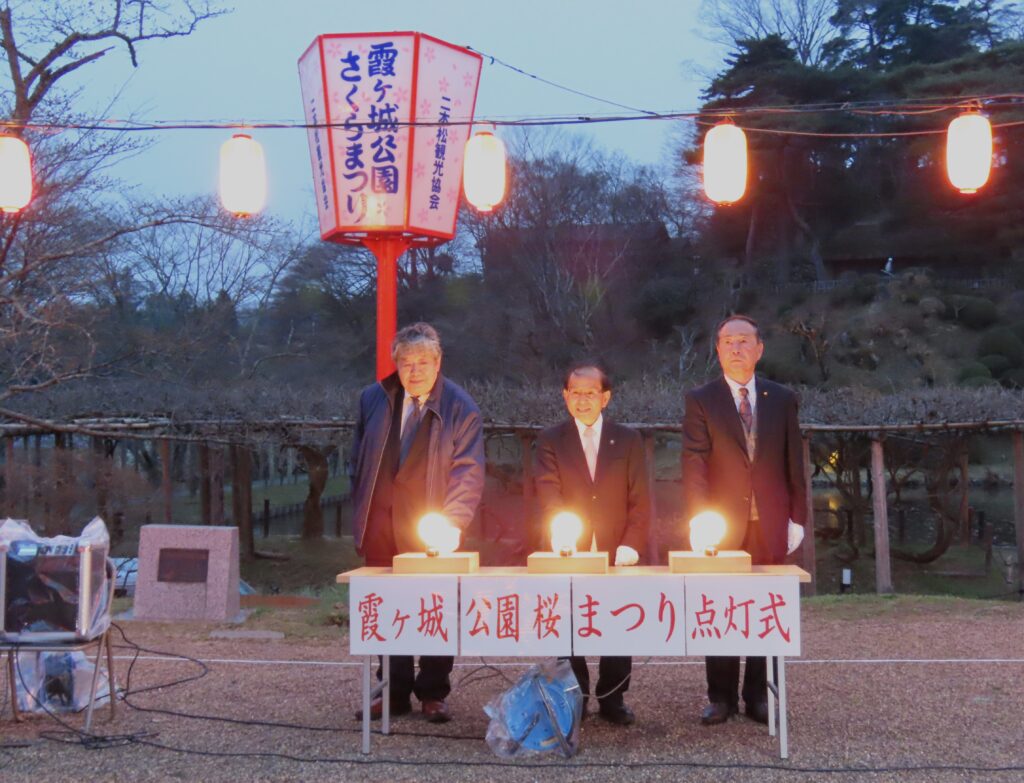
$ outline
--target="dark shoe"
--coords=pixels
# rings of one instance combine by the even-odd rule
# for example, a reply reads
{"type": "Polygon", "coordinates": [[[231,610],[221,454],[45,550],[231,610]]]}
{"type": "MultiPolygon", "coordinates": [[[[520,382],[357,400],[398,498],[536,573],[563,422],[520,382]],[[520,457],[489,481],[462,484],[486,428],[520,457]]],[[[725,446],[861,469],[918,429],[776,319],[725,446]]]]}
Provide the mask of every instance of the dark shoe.
{"type": "Polygon", "coordinates": [[[764,724],[768,724],[768,706],[766,702],[761,701],[745,704],[745,713],[747,717],[757,722],[764,724]]]}
{"type": "MultiPolygon", "coordinates": [[[[393,702],[390,706],[390,717],[396,717],[408,714],[412,711],[411,701],[405,700],[403,701],[393,702]]],[[[381,720],[383,712],[383,699],[378,697],[371,702],[370,711],[370,720],[381,720]]],[[[355,712],[355,717],[358,721],[363,719],[363,711],[360,709],[355,712]]]]}
{"type": "Polygon", "coordinates": [[[712,702],[706,706],[702,712],[700,720],[703,725],[716,725],[726,722],[731,715],[737,714],[737,708],[731,705],[720,702],[712,702]]]}
{"type": "Polygon", "coordinates": [[[601,703],[599,709],[599,713],[602,719],[615,725],[624,726],[632,725],[635,721],[635,716],[632,710],[622,702],[610,704],[601,703]]]}
{"type": "Polygon", "coordinates": [[[430,723],[445,723],[451,720],[452,716],[447,704],[444,700],[426,700],[422,702],[422,713],[430,723]]]}

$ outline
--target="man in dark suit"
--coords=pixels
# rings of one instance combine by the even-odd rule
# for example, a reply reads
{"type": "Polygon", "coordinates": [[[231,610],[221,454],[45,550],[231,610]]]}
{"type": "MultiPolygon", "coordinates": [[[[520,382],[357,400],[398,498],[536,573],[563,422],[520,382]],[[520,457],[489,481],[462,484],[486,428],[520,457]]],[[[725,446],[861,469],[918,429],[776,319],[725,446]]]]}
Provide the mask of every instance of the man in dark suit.
{"type": "MultiPolygon", "coordinates": [[[[419,519],[427,512],[441,512],[457,529],[464,530],[472,521],[484,488],[484,450],[480,410],[467,392],[441,374],[442,349],[438,332],[428,324],[417,323],[398,331],[391,346],[397,372],[362,390],[350,466],[353,508],[353,535],[356,548],[370,566],[391,566],[394,555],[423,548],[416,529],[419,519]]],[[[415,694],[428,721],[439,723],[451,720],[446,699],[451,690],[452,656],[420,656],[417,674],[412,656],[390,656],[390,714],[404,715],[412,710],[410,695],[415,694]]],[[[379,697],[371,705],[371,718],[380,719],[384,705],[379,697]]]]}
{"type": "MultiPolygon", "coordinates": [[[[571,419],[540,432],[537,442],[536,488],[542,516],[535,538],[539,547],[547,548],[547,531],[551,518],[560,511],[571,511],[579,515],[584,524],[579,546],[587,550],[614,552],[615,566],[635,565],[646,546],[651,510],[645,452],[640,434],[602,416],[611,398],[611,389],[606,372],[594,363],[582,363],[573,366],[567,373],[563,385],[563,397],[571,419]]],[[[600,659],[596,691],[600,715],[614,725],[631,725],[636,718],[623,700],[630,681],[631,657],[605,656],[600,659]]],[[[589,673],[585,658],[574,656],[570,660],[583,694],[589,694],[589,673]]]]}
{"type": "MultiPolygon", "coordinates": [[[[688,520],[703,510],[716,510],[726,518],[727,532],[719,548],[749,551],[754,564],[778,564],[801,544],[806,517],[806,492],[796,394],[785,387],[754,375],[754,370],[765,349],[755,320],[735,314],[724,320],[716,330],[716,349],[724,376],[687,393],[683,429],[683,474],[684,502],[688,520]]],[[[701,722],[707,725],[722,723],[738,711],[739,657],[706,657],[709,705],[702,711],[701,722]]],[[[742,691],[747,717],[767,724],[766,662],[764,657],[747,658],[742,691]]]]}

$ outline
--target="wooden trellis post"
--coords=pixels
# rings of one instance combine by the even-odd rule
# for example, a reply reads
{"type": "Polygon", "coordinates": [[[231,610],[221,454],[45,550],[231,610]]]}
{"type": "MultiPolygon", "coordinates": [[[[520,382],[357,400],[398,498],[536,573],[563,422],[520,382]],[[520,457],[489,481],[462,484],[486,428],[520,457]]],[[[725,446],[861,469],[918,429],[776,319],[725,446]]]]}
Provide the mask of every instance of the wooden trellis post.
{"type": "Polygon", "coordinates": [[[806,492],[806,520],[805,533],[802,545],[803,562],[802,566],[811,576],[811,581],[803,586],[805,595],[815,595],[817,586],[816,577],[816,550],[814,508],[812,481],[813,467],[811,456],[811,437],[808,433],[802,439],[804,476],[806,492]]]}
{"type": "Polygon", "coordinates": [[[160,442],[160,454],[162,473],[161,485],[163,502],[164,520],[165,524],[171,524],[173,520],[172,500],[173,496],[171,453],[170,441],[163,438],[160,442]]]}
{"type": "Polygon", "coordinates": [[[1017,429],[1012,435],[1014,462],[1014,496],[1015,526],[1017,549],[1017,571],[1019,595],[1024,596],[1024,433],[1017,429]]]}
{"type": "MultiPolygon", "coordinates": [[[[522,487],[522,504],[524,525],[521,526],[522,535],[529,541],[532,536],[538,522],[534,506],[533,445],[536,433],[528,430],[518,432],[521,453],[522,487]]],[[[482,531],[485,538],[487,537],[487,531],[482,531]]]]}
{"type": "MultiPolygon", "coordinates": [[[[647,430],[641,430],[645,449],[645,460],[648,477],[649,495],[650,521],[648,536],[646,558],[648,563],[660,565],[661,561],[659,550],[659,541],[657,533],[657,517],[655,497],[655,448],[656,442],[654,432],[647,430]]],[[[614,560],[614,552],[612,556],[614,560]]]]}
{"type": "Polygon", "coordinates": [[[871,442],[871,469],[873,493],[876,581],[876,591],[880,594],[893,593],[887,509],[887,493],[885,475],[883,441],[875,437],[871,442]]]}

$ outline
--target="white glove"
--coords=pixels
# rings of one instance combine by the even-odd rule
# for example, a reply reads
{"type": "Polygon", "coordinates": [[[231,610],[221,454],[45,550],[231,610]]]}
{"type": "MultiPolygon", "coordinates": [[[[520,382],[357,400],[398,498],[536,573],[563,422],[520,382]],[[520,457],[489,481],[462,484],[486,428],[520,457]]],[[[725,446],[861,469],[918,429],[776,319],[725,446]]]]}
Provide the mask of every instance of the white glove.
{"type": "Polygon", "coordinates": [[[639,553],[631,547],[627,546],[619,546],[616,550],[614,562],[614,566],[631,566],[636,564],[639,559],[639,553]]]}
{"type": "Polygon", "coordinates": [[[787,554],[791,554],[799,548],[803,540],[805,532],[804,526],[798,524],[789,519],[788,530],[788,547],[787,554]]]}

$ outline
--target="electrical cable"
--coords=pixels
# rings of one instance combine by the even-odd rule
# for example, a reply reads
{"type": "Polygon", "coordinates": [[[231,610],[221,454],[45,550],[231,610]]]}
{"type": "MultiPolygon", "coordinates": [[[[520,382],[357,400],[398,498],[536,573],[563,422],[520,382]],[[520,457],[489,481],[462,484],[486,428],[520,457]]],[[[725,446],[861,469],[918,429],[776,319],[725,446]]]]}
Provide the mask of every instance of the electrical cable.
{"type": "Polygon", "coordinates": [[[536,75],[502,60],[493,55],[491,55],[467,45],[465,48],[489,59],[492,65],[498,64],[516,73],[566,92],[620,108],[649,115],[657,115],[657,112],[651,111],[630,106],[577,90],[536,75]]]}
{"type": "MultiPolygon", "coordinates": [[[[907,100],[847,102],[818,104],[717,107],[713,109],[658,112],[635,110],[643,113],[630,115],[547,116],[541,115],[508,119],[495,118],[453,119],[443,124],[447,126],[465,126],[482,123],[506,127],[536,127],[660,120],[670,121],[691,120],[700,125],[713,125],[710,119],[732,119],[764,115],[819,115],[837,113],[858,116],[918,116],[946,111],[963,111],[966,107],[978,106],[986,110],[1024,108],[1024,94],[957,96],[944,103],[919,103],[907,100]]],[[[375,125],[368,121],[355,121],[344,123],[310,123],[294,121],[259,122],[215,121],[142,122],[112,119],[85,123],[28,122],[0,121],[0,127],[12,130],[63,131],[68,130],[126,132],[153,132],[177,130],[314,130],[368,128],[375,125]]],[[[741,126],[745,131],[820,138],[891,138],[935,135],[947,132],[945,128],[897,131],[861,132],[832,132],[756,127],[748,123],[741,126]]],[[[436,128],[443,123],[433,120],[394,122],[396,128],[436,128]]],[[[992,122],[994,130],[1021,126],[1024,121],[992,122]]]]}
{"type": "MultiPolygon", "coordinates": [[[[65,731],[40,731],[40,738],[56,743],[80,745],[88,749],[101,749],[126,745],[140,745],[197,757],[234,758],[273,758],[301,763],[366,765],[371,766],[422,766],[431,767],[460,766],[472,768],[601,769],[633,769],[656,768],[726,770],[775,770],[806,774],[889,774],[901,772],[957,772],[980,773],[1024,771],[1024,765],[1013,765],[984,767],[965,765],[902,765],[875,767],[861,766],[839,767],[802,767],[779,764],[717,763],[684,761],[604,762],[535,762],[455,759],[445,760],[421,760],[358,756],[325,757],[321,756],[307,756],[269,751],[216,751],[187,748],[156,741],[157,733],[148,732],[108,735],[90,734],[69,725],[36,699],[48,716],[63,727],[65,731]]],[[[130,641],[121,627],[115,624],[127,644],[143,651],[198,662],[205,668],[202,673],[155,687],[168,687],[199,679],[209,671],[205,664],[190,656],[149,649],[130,641]]],[[[453,739],[461,738],[452,735],[391,732],[393,735],[453,739]]],[[[22,686],[29,692],[19,666],[16,666],[22,686]]],[[[493,667],[484,663],[469,673],[493,667]]],[[[153,687],[134,690],[135,694],[150,691],[153,687]]],[[[132,692],[126,679],[125,694],[132,692]]],[[[468,738],[478,741],[483,738],[477,736],[468,738]]]]}

